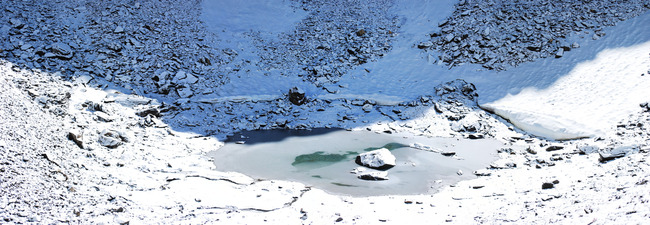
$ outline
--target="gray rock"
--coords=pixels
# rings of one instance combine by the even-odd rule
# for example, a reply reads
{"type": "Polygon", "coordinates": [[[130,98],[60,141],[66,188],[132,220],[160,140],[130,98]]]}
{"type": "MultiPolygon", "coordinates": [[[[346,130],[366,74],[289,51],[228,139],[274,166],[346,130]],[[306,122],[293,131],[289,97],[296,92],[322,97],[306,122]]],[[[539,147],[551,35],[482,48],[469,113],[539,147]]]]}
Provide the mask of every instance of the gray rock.
{"type": "Polygon", "coordinates": [[[416,46],[420,49],[426,49],[432,47],[434,45],[433,42],[429,41],[425,41],[427,42],[423,42],[417,45],[419,46],[416,46]]]}
{"type": "Polygon", "coordinates": [[[556,58],[560,58],[562,57],[564,53],[564,49],[563,48],[559,48],[555,55],[556,58]]]}
{"type": "Polygon", "coordinates": [[[93,114],[96,116],[98,121],[105,122],[110,122],[114,121],[114,117],[113,117],[106,113],[101,111],[95,111],[93,114]]]}
{"type": "Polygon", "coordinates": [[[450,42],[453,41],[454,37],[454,35],[450,33],[451,34],[447,34],[444,38],[444,39],[446,42],[450,42]]]}
{"type": "Polygon", "coordinates": [[[25,23],[21,20],[13,18],[9,20],[11,21],[10,22],[13,28],[20,29],[22,29],[25,25],[25,23]]]}
{"type": "Polygon", "coordinates": [[[68,134],[68,139],[74,142],[79,148],[83,149],[84,147],[83,138],[83,134],[81,131],[77,130],[70,130],[68,134]]]}
{"type": "Polygon", "coordinates": [[[373,106],[370,104],[365,104],[362,108],[363,111],[367,113],[372,111],[373,110],[373,106]]]}
{"type": "Polygon", "coordinates": [[[117,26],[113,32],[116,33],[124,33],[124,28],[121,26],[117,26]]]}
{"type": "Polygon", "coordinates": [[[176,89],[177,94],[182,98],[188,98],[194,95],[194,94],[190,88],[188,87],[184,87],[176,89]]]}
{"type": "Polygon", "coordinates": [[[149,115],[151,115],[155,117],[160,117],[163,115],[159,112],[161,111],[157,108],[148,108],[139,111],[135,114],[141,117],[145,117],[149,115]]]}
{"type": "Polygon", "coordinates": [[[396,160],[395,156],[391,154],[389,150],[385,148],[380,149],[371,151],[359,154],[354,161],[359,165],[380,170],[386,170],[391,168],[396,165],[395,159],[396,160]]]}
{"type": "Polygon", "coordinates": [[[575,42],[570,46],[573,48],[579,48],[580,47],[579,43],[575,42]]]}
{"type": "Polygon", "coordinates": [[[546,148],[546,150],[547,152],[561,150],[565,148],[562,146],[550,146],[546,148]]]}
{"type": "Polygon", "coordinates": [[[184,71],[178,71],[174,77],[171,82],[174,84],[179,85],[186,85],[193,84],[198,82],[198,78],[192,74],[188,73],[184,71]]]}
{"type": "Polygon", "coordinates": [[[600,157],[599,161],[601,162],[605,162],[618,158],[625,156],[628,153],[638,150],[638,146],[621,146],[617,147],[607,151],[603,151],[599,152],[600,157]]]}
{"type": "Polygon", "coordinates": [[[363,167],[356,167],[356,168],[350,171],[350,173],[357,174],[363,173],[363,172],[367,171],[367,168],[363,167]]]}
{"type": "Polygon", "coordinates": [[[597,152],[600,150],[599,147],[595,146],[586,145],[588,146],[583,146],[579,148],[580,155],[581,154],[589,154],[597,152]]]}
{"type": "Polygon", "coordinates": [[[128,138],[126,138],[125,134],[119,131],[104,129],[106,130],[104,130],[100,132],[98,140],[99,144],[105,147],[111,148],[115,148],[121,145],[125,142],[128,142],[128,138]]]}
{"type": "Polygon", "coordinates": [[[491,171],[486,169],[482,169],[474,171],[474,175],[479,176],[491,176],[491,171]]]}
{"type": "MultiPolygon", "coordinates": [[[[50,57],[57,57],[63,59],[71,59],[73,56],[73,52],[70,46],[64,43],[58,42],[53,44],[50,48],[51,52],[54,56],[50,55],[49,56],[50,57]]],[[[47,55],[46,53],[45,57],[48,57],[48,53],[47,55]]]]}

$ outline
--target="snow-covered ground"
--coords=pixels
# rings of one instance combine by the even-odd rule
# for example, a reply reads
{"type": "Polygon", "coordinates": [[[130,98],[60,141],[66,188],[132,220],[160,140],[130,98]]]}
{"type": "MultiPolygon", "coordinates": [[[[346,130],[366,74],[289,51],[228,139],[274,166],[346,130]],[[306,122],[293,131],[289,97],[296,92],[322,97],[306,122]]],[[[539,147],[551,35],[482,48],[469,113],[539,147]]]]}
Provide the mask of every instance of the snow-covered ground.
{"type": "Polygon", "coordinates": [[[465,0],[290,1],[286,0],[227,1],[78,1],[1,1],[0,34],[0,219],[4,223],[115,223],[124,224],[177,223],[272,224],[483,223],[544,224],[548,223],[643,224],[650,220],[648,202],[650,167],[648,163],[650,115],[650,14],[648,1],[586,3],[577,8],[572,1],[528,1],[512,5],[509,1],[465,0]],[[504,145],[495,152],[500,158],[487,168],[458,174],[472,178],[425,195],[356,197],[334,194],[301,183],[278,180],[257,180],[244,174],[217,171],[206,153],[221,148],[225,136],[241,130],[270,129],[306,129],[318,127],[340,128],[425,136],[494,139],[504,145]],[[305,92],[306,102],[301,105],[290,102],[289,89],[297,86],[305,92]],[[481,39],[505,41],[497,46],[481,39]],[[499,8],[501,13],[489,14],[493,8],[499,8]],[[483,20],[485,27],[472,25],[483,20]]]}

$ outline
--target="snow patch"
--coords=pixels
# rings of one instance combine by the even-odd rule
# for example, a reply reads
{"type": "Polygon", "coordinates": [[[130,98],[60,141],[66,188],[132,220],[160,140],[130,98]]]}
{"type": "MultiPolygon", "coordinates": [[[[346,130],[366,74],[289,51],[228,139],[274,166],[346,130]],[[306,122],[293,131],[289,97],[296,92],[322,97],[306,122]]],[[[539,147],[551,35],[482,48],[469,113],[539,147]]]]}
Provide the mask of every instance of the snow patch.
{"type": "Polygon", "coordinates": [[[517,126],[533,134],[554,139],[570,139],[603,135],[605,131],[611,129],[619,122],[631,114],[640,111],[639,104],[647,100],[647,95],[650,88],[650,76],[644,75],[650,66],[650,41],[645,43],[623,48],[609,49],[600,52],[595,59],[578,64],[574,69],[546,89],[527,88],[517,95],[509,95],[499,100],[482,105],[483,107],[509,120],[517,126]]]}

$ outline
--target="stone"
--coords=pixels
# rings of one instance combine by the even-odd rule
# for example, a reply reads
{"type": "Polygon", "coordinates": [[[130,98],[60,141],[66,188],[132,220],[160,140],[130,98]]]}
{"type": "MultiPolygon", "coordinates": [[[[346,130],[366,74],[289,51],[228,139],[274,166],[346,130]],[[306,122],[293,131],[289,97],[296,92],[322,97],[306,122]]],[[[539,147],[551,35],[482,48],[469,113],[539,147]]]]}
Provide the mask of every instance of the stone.
{"type": "Polygon", "coordinates": [[[83,134],[81,131],[77,130],[70,130],[68,134],[68,139],[74,142],[79,148],[83,149],[84,147],[83,138],[83,134]]]}
{"type": "Polygon", "coordinates": [[[195,94],[192,91],[189,87],[182,87],[184,88],[180,88],[176,89],[177,94],[182,98],[188,98],[195,94]]]}
{"type": "Polygon", "coordinates": [[[113,32],[116,33],[124,33],[124,28],[121,26],[117,26],[113,32]]]}
{"type": "Polygon", "coordinates": [[[276,118],[275,125],[278,126],[282,127],[286,125],[288,121],[286,120],[288,119],[282,118],[278,118],[277,120],[276,118]]]}
{"type": "Polygon", "coordinates": [[[542,184],[542,189],[549,189],[554,188],[554,184],[550,182],[546,182],[542,184]]]}
{"type": "Polygon", "coordinates": [[[432,47],[434,45],[433,42],[429,41],[425,41],[427,42],[423,42],[417,45],[419,46],[416,46],[420,49],[426,49],[432,47]]]}
{"type": "Polygon", "coordinates": [[[114,118],[108,114],[104,112],[100,111],[96,111],[92,113],[97,117],[96,119],[101,122],[110,122],[114,121],[114,118]]]}
{"type": "Polygon", "coordinates": [[[198,78],[192,74],[188,73],[184,71],[178,71],[174,77],[171,82],[174,84],[179,85],[185,85],[194,84],[198,82],[198,78]]]}
{"type": "Polygon", "coordinates": [[[605,162],[618,158],[625,156],[627,153],[632,152],[638,149],[638,147],[636,146],[619,146],[608,151],[600,152],[599,153],[600,157],[599,161],[601,162],[605,162]]]}
{"type": "Polygon", "coordinates": [[[390,179],[388,177],[388,172],[384,171],[371,171],[369,172],[365,172],[358,175],[357,178],[364,180],[377,181],[386,180],[390,179]]]}
{"type": "Polygon", "coordinates": [[[18,29],[22,29],[25,25],[25,23],[21,20],[13,18],[9,20],[11,21],[10,22],[13,28],[18,29]]]}
{"type": "Polygon", "coordinates": [[[489,170],[485,169],[482,169],[474,171],[474,175],[479,176],[491,176],[491,172],[489,170]]]}
{"type": "Polygon", "coordinates": [[[474,134],[469,134],[468,137],[470,139],[483,139],[484,137],[484,135],[480,133],[472,133],[474,134]]]}
{"type": "Polygon", "coordinates": [[[148,108],[139,111],[135,114],[141,117],[145,117],[149,115],[151,115],[155,117],[160,117],[163,115],[159,112],[161,111],[157,108],[148,108]]]}
{"type": "Polygon", "coordinates": [[[589,154],[597,152],[601,149],[600,148],[596,146],[586,145],[588,146],[583,146],[578,149],[580,154],[589,154]]]}
{"type": "MultiPolygon", "coordinates": [[[[52,54],[56,57],[67,60],[72,58],[73,56],[73,52],[70,46],[64,43],[58,42],[53,44],[52,44],[50,48],[52,54]]],[[[47,53],[45,57],[48,57],[47,53]]],[[[52,56],[50,55],[50,57],[54,57],[52,56]]]]}
{"type": "Polygon", "coordinates": [[[452,151],[444,151],[446,152],[441,152],[441,155],[446,156],[452,156],[456,155],[456,152],[452,151]]]}
{"type": "Polygon", "coordinates": [[[370,168],[381,170],[386,170],[391,168],[396,165],[395,159],[396,160],[395,156],[391,154],[389,150],[385,148],[380,148],[382,149],[375,150],[368,152],[362,153],[357,156],[355,162],[359,165],[364,166],[370,168]]]}
{"type": "Polygon", "coordinates": [[[117,42],[112,42],[107,45],[107,48],[116,52],[118,52],[122,50],[123,48],[121,44],[117,42]]]}
{"type": "Polygon", "coordinates": [[[363,173],[363,172],[367,171],[367,168],[363,167],[358,167],[354,168],[354,169],[350,171],[350,173],[357,174],[363,173]]]}
{"type": "Polygon", "coordinates": [[[356,35],[358,36],[362,36],[366,34],[366,31],[363,29],[359,29],[361,30],[356,31],[356,35]]]}
{"type": "Polygon", "coordinates": [[[373,110],[373,106],[370,104],[365,104],[362,108],[363,111],[367,113],[372,111],[373,110]]]}
{"type": "Polygon", "coordinates": [[[99,144],[105,147],[112,148],[116,148],[121,145],[125,142],[128,142],[128,138],[124,135],[124,133],[118,131],[105,129],[106,130],[104,130],[100,132],[98,140],[99,144]]]}
{"type": "Polygon", "coordinates": [[[573,48],[579,48],[580,46],[578,42],[574,42],[571,46],[573,48]]]}
{"type": "Polygon", "coordinates": [[[546,150],[547,152],[561,150],[565,148],[562,146],[550,146],[546,148],[546,150]]]}
{"type": "Polygon", "coordinates": [[[559,45],[560,49],[563,49],[565,51],[569,51],[571,50],[571,46],[568,42],[564,41],[559,45]]]}
{"type": "Polygon", "coordinates": [[[447,34],[444,38],[444,39],[446,42],[450,42],[454,39],[454,35],[450,33],[451,34],[447,34]]]}
{"type": "Polygon", "coordinates": [[[289,101],[295,105],[301,105],[305,103],[306,103],[307,98],[306,100],[305,92],[301,89],[297,87],[294,87],[290,89],[289,94],[289,101]]]}
{"type": "Polygon", "coordinates": [[[563,55],[565,50],[562,48],[558,49],[558,50],[555,55],[555,58],[561,58],[563,55]]]}

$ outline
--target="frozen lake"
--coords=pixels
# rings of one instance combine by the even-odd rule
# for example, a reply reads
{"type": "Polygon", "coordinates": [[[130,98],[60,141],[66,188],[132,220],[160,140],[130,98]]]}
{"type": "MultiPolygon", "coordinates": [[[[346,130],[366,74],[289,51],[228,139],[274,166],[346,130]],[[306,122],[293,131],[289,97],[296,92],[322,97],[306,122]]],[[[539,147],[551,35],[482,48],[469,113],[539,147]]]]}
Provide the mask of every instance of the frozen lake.
{"type": "Polygon", "coordinates": [[[499,141],[488,139],[472,140],[449,138],[431,138],[406,134],[378,134],[373,132],[317,129],[312,131],[281,130],[269,131],[255,131],[238,134],[226,143],[224,147],[209,154],[214,160],[217,170],[239,172],[257,179],[267,179],[297,181],[336,194],[359,196],[367,196],[405,194],[423,194],[436,192],[440,187],[454,183],[462,179],[469,179],[475,177],[472,172],[487,166],[496,159],[496,150],[503,146],[499,141]],[[389,179],[384,181],[368,181],[359,179],[350,171],[359,166],[354,161],[358,153],[383,148],[388,148],[396,158],[396,166],[387,170],[389,179]],[[415,143],[445,152],[456,152],[455,156],[444,156],[439,153],[408,147],[415,143]],[[464,171],[464,175],[457,175],[458,170],[464,171]]]}

